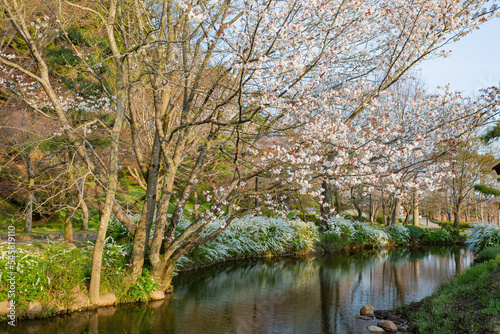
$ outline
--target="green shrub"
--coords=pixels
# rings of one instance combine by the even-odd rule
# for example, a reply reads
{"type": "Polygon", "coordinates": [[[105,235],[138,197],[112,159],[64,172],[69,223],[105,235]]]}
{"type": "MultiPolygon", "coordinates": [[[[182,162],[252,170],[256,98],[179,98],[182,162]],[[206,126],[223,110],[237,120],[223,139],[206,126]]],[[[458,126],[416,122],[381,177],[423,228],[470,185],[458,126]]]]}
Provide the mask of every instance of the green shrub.
{"type": "Polygon", "coordinates": [[[435,230],[425,229],[424,233],[422,237],[422,241],[429,243],[436,244],[451,243],[453,240],[449,231],[445,229],[441,229],[435,230]]]}
{"type": "Polygon", "coordinates": [[[145,268],[144,268],[141,276],[137,280],[137,281],[128,286],[119,296],[123,299],[130,302],[137,301],[145,301],[149,300],[149,295],[157,289],[158,284],[153,281],[149,274],[149,271],[145,268]]]}
{"type": "MultiPolygon", "coordinates": [[[[439,221],[435,223],[439,224],[442,227],[448,228],[449,227],[454,227],[454,222],[448,221],[439,221]]],[[[459,228],[462,229],[467,229],[471,228],[474,223],[472,222],[460,222],[459,224],[459,228]]]]}
{"type": "Polygon", "coordinates": [[[405,226],[409,232],[410,239],[413,241],[416,241],[421,239],[425,232],[425,229],[422,228],[417,226],[411,225],[407,225],[405,226]]]}
{"type": "Polygon", "coordinates": [[[500,246],[495,246],[491,247],[487,247],[478,253],[475,259],[476,262],[482,262],[494,259],[499,255],[500,255],[500,246]]]}
{"type": "MultiPolygon", "coordinates": [[[[109,221],[108,227],[106,235],[107,237],[111,237],[115,242],[122,243],[132,242],[132,237],[129,232],[118,220],[115,216],[112,216],[109,221]]],[[[134,221],[138,220],[138,217],[129,217],[134,221]]]]}
{"type": "Polygon", "coordinates": [[[389,239],[400,245],[408,243],[408,242],[410,238],[410,234],[408,230],[405,226],[399,225],[393,225],[395,226],[391,226],[387,229],[387,233],[389,237],[389,239]]]}

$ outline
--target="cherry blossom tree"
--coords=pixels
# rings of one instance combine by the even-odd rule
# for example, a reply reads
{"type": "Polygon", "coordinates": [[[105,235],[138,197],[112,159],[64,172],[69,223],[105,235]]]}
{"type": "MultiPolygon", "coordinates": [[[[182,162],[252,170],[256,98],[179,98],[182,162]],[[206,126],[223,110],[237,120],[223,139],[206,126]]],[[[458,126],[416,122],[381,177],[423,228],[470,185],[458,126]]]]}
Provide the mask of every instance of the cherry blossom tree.
{"type": "MultiPolygon", "coordinates": [[[[248,0],[128,2],[117,0],[87,6],[77,1],[65,1],[64,5],[86,13],[100,22],[108,40],[114,79],[112,113],[115,117],[112,128],[107,129],[112,142],[107,165],[97,157],[83,134],[90,123],[74,128],[57,92],[52,85],[43,52],[43,37],[58,30],[57,21],[67,22],[67,13],[59,11],[42,33],[32,28],[23,13],[23,1],[2,0],[3,19],[23,40],[27,51],[21,55],[3,52],[0,58],[3,69],[25,76],[40,84],[64,134],[106,189],[106,200],[95,248],[90,292],[93,303],[97,303],[102,246],[111,209],[135,237],[130,266],[131,281],[141,275],[148,248],[152,276],[163,290],[169,286],[175,261],[194,248],[219,235],[236,216],[251,207],[241,208],[237,204],[246,196],[266,195],[262,202],[275,206],[280,199],[273,196],[293,185],[303,192],[321,199],[322,188],[314,186],[317,179],[337,187],[377,183],[382,176],[390,182],[387,189],[397,197],[410,180],[401,180],[402,161],[415,154],[417,145],[430,145],[431,140],[419,133],[406,141],[400,140],[402,128],[391,115],[399,113],[388,89],[407,75],[411,69],[426,57],[446,55],[443,45],[468,33],[494,14],[495,9],[483,10],[484,1],[408,1],[404,0],[342,1],[284,1],[248,0]],[[132,222],[115,202],[119,149],[123,120],[129,125],[131,142],[125,147],[133,151],[146,186],[146,194],[139,222],[132,222]],[[208,158],[218,153],[233,173],[232,180],[211,194],[215,204],[179,234],[174,233],[182,220],[188,199],[200,177],[208,158]],[[273,175],[262,189],[250,190],[245,184],[264,172],[273,175]],[[209,224],[224,216],[226,221],[209,234],[204,234],[209,224]],[[175,205],[172,196],[174,183],[182,185],[175,205]],[[171,217],[167,213],[171,203],[175,206],[171,217]],[[189,173],[179,173],[180,167],[189,169],[189,173]]],[[[432,142],[446,141],[453,136],[433,129],[438,113],[445,113],[457,121],[466,115],[451,93],[415,102],[410,112],[429,131],[435,132],[432,142]]]]}

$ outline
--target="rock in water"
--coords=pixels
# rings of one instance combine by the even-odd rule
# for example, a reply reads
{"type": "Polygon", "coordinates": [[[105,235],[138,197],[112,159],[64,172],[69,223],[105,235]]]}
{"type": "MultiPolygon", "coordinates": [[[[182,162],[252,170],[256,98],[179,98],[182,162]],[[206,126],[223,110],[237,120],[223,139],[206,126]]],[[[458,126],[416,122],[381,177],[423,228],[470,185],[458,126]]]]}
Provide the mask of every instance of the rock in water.
{"type": "Polygon", "coordinates": [[[371,325],[369,326],[368,327],[368,331],[372,333],[383,333],[384,331],[384,329],[376,326],[375,325],[371,325]]]}
{"type": "Polygon", "coordinates": [[[374,311],[375,311],[374,307],[369,304],[367,304],[362,307],[360,311],[360,315],[369,316],[374,316],[374,311]]]}
{"type": "Polygon", "coordinates": [[[150,294],[150,297],[153,301],[162,300],[165,298],[165,293],[162,291],[158,290],[153,292],[150,294]]]}
{"type": "Polygon", "coordinates": [[[392,321],[386,320],[382,320],[377,323],[377,326],[382,328],[386,331],[396,332],[398,331],[397,327],[392,321]]]}

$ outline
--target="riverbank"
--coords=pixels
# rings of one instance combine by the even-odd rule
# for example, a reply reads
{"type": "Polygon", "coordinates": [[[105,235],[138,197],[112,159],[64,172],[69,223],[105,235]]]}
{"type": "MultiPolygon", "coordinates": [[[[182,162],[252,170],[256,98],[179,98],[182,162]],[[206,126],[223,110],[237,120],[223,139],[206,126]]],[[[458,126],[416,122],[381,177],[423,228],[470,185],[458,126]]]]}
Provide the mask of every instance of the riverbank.
{"type": "Polygon", "coordinates": [[[375,312],[375,316],[380,319],[386,319],[394,321],[399,324],[405,324],[414,333],[424,334],[429,333],[451,334],[470,333],[500,333],[500,248],[498,244],[500,233],[500,227],[483,223],[473,225],[469,231],[470,235],[466,242],[469,248],[475,251],[474,265],[463,273],[440,286],[437,292],[419,301],[397,307],[393,310],[375,312]]]}
{"type": "MultiPolygon", "coordinates": [[[[98,306],[90,305],[87,294],[92,247],[92,243],[81,242],[78,248],[69,249],[62,243],[48,241],[43,243],[16,245],[17,273],[13,290],[6,283],[0,287],[0,314],[4,320],[9,321],[10,307],[9,291],[15,291],[15,319],[47,317],[92,308],[139,301],[146,302],[165,298],[165,291],[157,291],[155,282],[150,279],[147,266],[138,281],[129,286],[123,286],[123,280],[126,276],[127,259],[130,250],[127,243],[121,244],[110,238],[106,244],[102,275],[101,296],[98,306]]],[[[332,222],[328,231],[320,235],[315,225],[298,221],[287,221],[277,218],[253,217],[245,217],[233,222],[227,230],[216,239],[198,248],[177,263],[177,272],[202,267],[236,259],[304,254],[324,249],[331,251],[348,250],[364,248],[392,247],[417,242],[452,241],[447,231],[427,231],[413,227],[396,226],[388,228],[336,218],[332,222]]],[[[0,261],[3,268],[1,272],[3,277],[8,277],[7,262],[7,251],[4,247],[0,261]]],[[[180,234],[183,226],[179,226],[180,234]]]]}
{"type": "Polygon", "coordinates": [[[474,266],[462,274],[443,284],[436,293],[419,301],[398,307],[394,311],[379,311],[379,316],[390,319],[396,319],[407,324],[411,332],[424,334],[429,333],[451,334],[500,333],[500,257],[474,266]]]}

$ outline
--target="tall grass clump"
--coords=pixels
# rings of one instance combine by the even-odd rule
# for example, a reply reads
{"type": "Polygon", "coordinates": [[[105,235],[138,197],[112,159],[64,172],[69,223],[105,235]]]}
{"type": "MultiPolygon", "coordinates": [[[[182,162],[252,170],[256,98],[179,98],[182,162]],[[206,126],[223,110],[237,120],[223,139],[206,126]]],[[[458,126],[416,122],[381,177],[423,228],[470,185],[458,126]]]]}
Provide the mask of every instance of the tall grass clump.
{"type": "MultiPolygon", "coordinates": [[[[276,255],[290,253],[308,252],[313,251],[318,239],[318,229],[314,224],[304,222],[300,220],[288,220],[281,218],[271,218],[259,216],[247,215],[233,221],[218,237],[205,244],[198,247],[178,261],[176,268],[180,269],[191,263],[196,265],[217,262],[230,258],[267,255],[276,255]]],[[[218,229],[225,223],[225,219],[221,219],[210,224],[202,234],[207,235],[218,229]]],[[[176,233],[181,233],[188,225],[189,221],[184,221],[176,228],[176,233]]]]}
{"type": "Polygon", "coordinates": [[[477,253],[487,247],[498,246],[500,245],[500,226],[496,225],[492,225],[488,223],[483,222],[481,223],[476,223],[468,230],[469,236],[465,243],[473,252],[477,253]]]}

